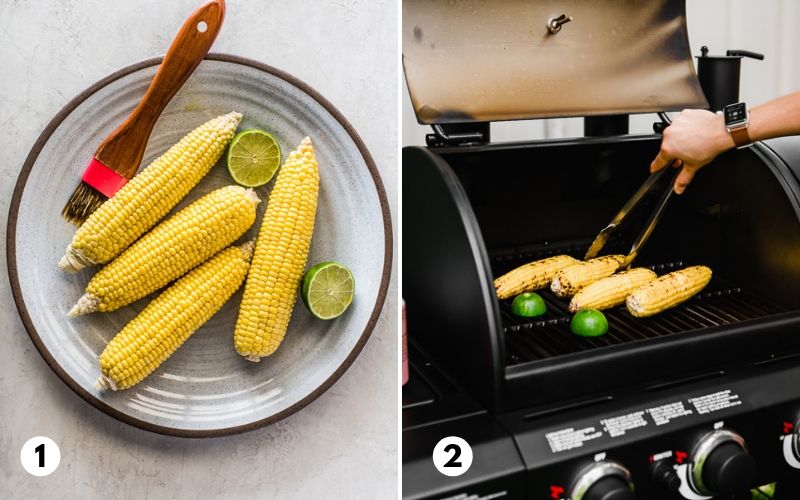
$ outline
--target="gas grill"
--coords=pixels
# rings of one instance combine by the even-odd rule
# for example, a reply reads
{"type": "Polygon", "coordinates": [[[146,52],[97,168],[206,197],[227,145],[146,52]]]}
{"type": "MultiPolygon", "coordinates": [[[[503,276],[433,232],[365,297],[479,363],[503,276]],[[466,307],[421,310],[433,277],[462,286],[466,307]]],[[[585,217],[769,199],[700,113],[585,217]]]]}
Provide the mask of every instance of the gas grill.
{"type": "MultiPolygon", "coordinates": [[[[405,498],[516,498],[578,500],[749,498],[747,489],[779,480],[779,499],[800,497],[800,138],[775,139],[723,154],[703,169],[683,196],[674,197],[636,263],[662,274],[691,265],[707,265],[715,272],[711,284],[688,302],[648,319],[633,318],[623,307],[607,311],[609,333],[592,339],[571,334],[566,301],[541,290],[549,312],[534,320],[513,316],[509,301],[496,300],[492,279],[524,263],[562,253],[581,258],[597,233],[647,177],[647,167],[659,149],[660,135],[628,135],[628,114],[708,106],[718,96],[698,82],[687,44],[683,1],[450,2],[406,1],[403,6],[404,67],[417,119],[433,127],[427,146],[403,149],[403,295],[406,302],[412,373],[403,395],[403,493],[405,498]],[[494,120],[586,115],[584,138],[493,144],[489,124],[494,120]],[[463,476],[446,477],[435,470],[430,456],[438,439],[452,435],[463,437],[473,448],[473,465],[463,476]]],[[[646,199],[607,244],[603,253],[626,253],[658,198],[646,199]]]]}

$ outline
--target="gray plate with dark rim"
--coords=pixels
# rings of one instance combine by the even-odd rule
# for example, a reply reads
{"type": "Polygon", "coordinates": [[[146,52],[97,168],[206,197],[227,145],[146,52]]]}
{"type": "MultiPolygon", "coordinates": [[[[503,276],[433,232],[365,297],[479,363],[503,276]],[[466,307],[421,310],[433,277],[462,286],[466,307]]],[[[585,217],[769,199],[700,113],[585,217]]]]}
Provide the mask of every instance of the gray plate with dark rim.
{"type": "MultiPolygon", "coordinates": [[[[210,54],[163,112],[150,138],[144,161],[145,165],[190,130],[213,116],[235,110],[245,114],[239,130],[256,127],[268,130],[280,141],[284,156],[308,134],[313,140],[320,165],[320,198],[309,264],[332,259],[350,267],[356,279],[356,296],[350,309],[341,317],[327,323],[314,319],[300,303],[295,309],[286,339],[276,353],[256,364],[243,360],[232,346],[232,330],[242,290],[166,362],[142,383],[127,391],[107,392],[93,386],[99,373],[96,358],[110,338],[147,303],[147,298],[114,312],[67,320],[66,311],[79,297],[93,270],[68,276],[55,266],[75,230],[59,214],[98,143],[132,110],[146,89],[162,58],[148,60],[123,68],[93,85],[69,102],[49,123],[32,148],[17,180],[9,213],[7,237],[7,258],[13,295],[26,330],[46,362],[70,388],[94,406],[116,418],[149,431],[188,437],[207,437],[242,432],[273,423],[301,409],[329,388],[355,360],[373,330],[386,297],[392,258],[391,221],[384,188],[372,158],[354,129],[334,106],[306,84],[284,72],[258,62],[231,55],[210,54]]],[[[178,208],[217,187],[233,183],[222,160],[178,208]]],[[[272,183],[257,190],[264,201],[272,183]]],[[[258,222],[267,204],[261,203],[258,222]]],[[[255,227],[244,238],[255,236],[255,227]]]]}

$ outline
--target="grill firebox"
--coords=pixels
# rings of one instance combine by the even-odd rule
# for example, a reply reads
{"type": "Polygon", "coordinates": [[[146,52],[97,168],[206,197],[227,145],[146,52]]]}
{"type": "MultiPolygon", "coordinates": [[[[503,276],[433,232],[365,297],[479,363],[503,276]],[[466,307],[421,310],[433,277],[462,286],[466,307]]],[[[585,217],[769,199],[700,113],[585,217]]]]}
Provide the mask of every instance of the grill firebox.
{"type": "MultiPolygon", "coordinates": [[[[635,265],[651,267],[659,274],[699,263],[711,267],[715,278],[700,295],[677,307],[650,318],[634,318],[622,307],[607,312],[610,333],[597,338],[581,338],[569,332],[568,302],[540,290],[549,307],[546,317],[533,321],[511,315],[510,302],[496,300],[492,279],[523,263],[561,253],[581,258],[595,235],[647,176],[646,167],[658,149],[659,136],[620,136],[614,137],[439,148],[405,148],[403,162],[404,190],[404,292],[410,325],[416,325],[416,340],[486,406],[500,412],[598,396],[636,385],[644,387],[800,353],[800,188],[795,170],[800,164],[793,151],[800,150],[797,138],[727,153],[703,169],[685,195],[674,198],[635,265]]],[[[625,253],[658,196],[644,201],[608,243],[604,253],[625,253]]]]}

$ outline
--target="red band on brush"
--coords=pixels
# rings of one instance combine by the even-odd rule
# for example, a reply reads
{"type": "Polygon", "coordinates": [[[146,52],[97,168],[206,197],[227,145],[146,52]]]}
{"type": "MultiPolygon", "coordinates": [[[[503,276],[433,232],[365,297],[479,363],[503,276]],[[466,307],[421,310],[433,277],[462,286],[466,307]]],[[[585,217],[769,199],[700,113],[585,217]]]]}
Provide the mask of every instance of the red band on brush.
{"type": "Polygon", "coordinates": [[[85,170],[81,180],[108,198],[112,197],[118,190],[128,182],[128,179],[113,170],[93,157],[85,170]]]}

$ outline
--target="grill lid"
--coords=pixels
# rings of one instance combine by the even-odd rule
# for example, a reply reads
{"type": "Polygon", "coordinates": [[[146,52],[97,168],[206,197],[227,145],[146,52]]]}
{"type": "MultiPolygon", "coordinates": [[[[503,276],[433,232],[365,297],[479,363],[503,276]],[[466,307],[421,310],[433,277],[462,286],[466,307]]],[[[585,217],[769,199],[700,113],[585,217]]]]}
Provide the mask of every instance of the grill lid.
{"type": "Polygon", "coordinates": [[[403,0],[403,64],[413,106],[419,122],[426,124],[655,112],[708,106],[697,79],[688,43],[684,2],[679,0],[563,0],[556,1],[532,0],[403,0]]]}

